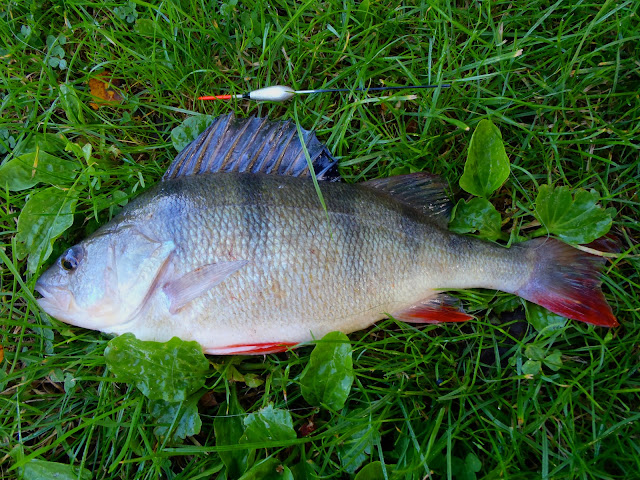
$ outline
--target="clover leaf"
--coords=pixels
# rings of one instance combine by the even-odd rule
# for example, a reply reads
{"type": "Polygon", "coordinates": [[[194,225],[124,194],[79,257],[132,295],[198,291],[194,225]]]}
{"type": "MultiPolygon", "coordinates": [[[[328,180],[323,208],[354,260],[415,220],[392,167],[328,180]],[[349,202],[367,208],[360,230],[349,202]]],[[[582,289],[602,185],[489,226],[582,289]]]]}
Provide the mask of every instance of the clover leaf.
{"type": "Polygon", "coordinates": [[[212,123],[214,117],[210,115],[197,115],[188,118],[182,122],[182,124],[172,130],[171,137],[175,149],[180,152],[204,131],[208,125],[212,123]]]}

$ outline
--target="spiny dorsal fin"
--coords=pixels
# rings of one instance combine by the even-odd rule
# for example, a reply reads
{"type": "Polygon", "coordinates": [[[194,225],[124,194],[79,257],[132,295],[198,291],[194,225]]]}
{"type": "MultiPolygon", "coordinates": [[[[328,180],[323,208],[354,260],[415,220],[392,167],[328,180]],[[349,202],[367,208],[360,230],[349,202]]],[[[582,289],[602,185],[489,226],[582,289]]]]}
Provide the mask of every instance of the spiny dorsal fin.
{"type": "MultiPolygon", "coordinates": [[[[289,121],[277,122],[255,117],[239,119],[230,114],[218,118],[201,134],[178,154],[164,175],[163,181],[183,176],[216,172],[235,172],[262,173],[300,177],[310,175],[306,157],[302,148],[295,123],[289,121]]],[[[312,131],[302,130],[303,138],[313,165],[317,180],[335,181],[340,179],[335,160],[324,145],[320,143],[312,131]]]]}
{"type": "Polygon", "coordinates": [[[360,185],[385,192],[394,198],[432,218],[436,224],[446,228],[449,222],[452,206],[445,192],[446,184],[437,176],[422,172],[372,180],[364,182],[360,185]]]}

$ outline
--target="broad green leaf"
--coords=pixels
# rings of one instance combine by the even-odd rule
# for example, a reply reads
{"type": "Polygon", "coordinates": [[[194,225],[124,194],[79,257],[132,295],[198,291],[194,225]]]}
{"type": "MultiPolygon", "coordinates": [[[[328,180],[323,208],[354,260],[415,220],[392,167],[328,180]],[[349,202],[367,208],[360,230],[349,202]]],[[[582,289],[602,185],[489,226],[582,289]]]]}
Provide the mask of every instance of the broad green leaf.
{"type": "Polygon", "coordinates": [[[17,255],[19,259],[29,256],[27,264],[30,272],[35,272],[41,260],[47,259],[51,253],[53,242],[66,230],[72,225],[77,198],[76,193],[70,190],[66,191],[51,187],[33,194],[26,203],[18,218],[18,226],[16,238],[17,244],[17,255]]]}
{"type": "Polygon", "coordinates": [[[71,183],[76,176],[76,173],[79,169],[79,165],[75,162],[62,159],[49,154],[41,150],[35,150],[13,158],[7,162],[0,166],[0,179],[2,189],[7,188],[12,191],[18,191],[28,189],[41,182],[53,185],[63,185],[71,183]]]}
{"type": "Polygon", "coordinates": [[[476,473],[480,471],[482,467],[482,464],[477,456],[472,453],[468,453],[464,460],[457,457],[452,457],[452,472],[456,479],[457,480],[476,480],[477,476],[476,473]]]}
{"type": "Polygon", "coordinates": [[[264,382],[259,376],[255,374],[250,374],[248,373],[243,375],[243,377],[244,381],[249,388],[256,388],[262,385],[264,382]]]}
{"type": "Polygon", "coordinates": [[[180,152],[211,124],[215,117],[210,115],[198,115],[187,118],[180,126],[173,129],[171,133],[172,142],[176,150],[180,152]]]}
{"type": "Polygon", "coordinates": [[[523,364],[522,369],[522,373],[526,375],[534,375],[538,373],[540,371],[541,367],[541,361],[537,360],[528,360],[523,364]]]}
{"type": "Polygon", "coordinates": [[[62,134],[38,133],[30,136],[19,143],[12,153],[17,156],[27,153],[37,151],[43,151],[52,154],[64,151],[68,141],[62,134]]]}
{"type": "Polygon", "coordinates": [[[450,230],[457,233],[470,233],[478,231],[480,237],[493,241],[499,238],[501,234],[501,217],[493,205],[486,198],[472,198],[468,203],[461,199],[455,207],[449,226],[450,230]]]}
{"type": "Polygon", "coordinates": [[[536,304],[526,302],[526,313],[527,321],[540,333],[548,333],[563,328],[569,320],[565,317],[561,316],[551,312],[545,308],[536,304]]]}
{"type": "MultiPolygon", "coordinates": [[[[238,445],[244,431],[243,417],[244,411],[238,401],[235,391],[233,389],[229,404],[225,403],[220,405],[218,413],[214,419],[213,424],[216,441],[216,446],[231,445],[238,445]]],[[[219,454],[227,469],[228,478],[238,478],[247,470],[250,451],[247,449],[236,449],[229,451],[220,451],[219,454]]]]}
{"type": "Polygon", "coordinates": [[[534,214],[543,226],[541,234],[550,233],[569,243],[584,244],[589,243],[608,233],[612,224],[611,212],[602,208],[597,203],[600,197],[594,192],[589,192],[583,189],[576,189],[573,196],[568,186],[552,187],[548,185],[542,185],[536,198],[534,214]]]}
{"type": "Polygon", "coordinates": [[[530,359],[532,360],[536,360],[540,361],[544,359],[545,357],[545,352],[542,348],[535,345],[528,345],[526,349],[525,350],[525,356],[530,359]]]}
{"type": "Polygon", "coordinates": [[[317,472],[315,468],[315,463],[311,460],[305,460],[307,461],[301,459],[298,463],[291,467],[291,472],[293,476],[296,480],[301,479],[315,479],[318,477],[317,472]]]}
{"type": "Polygon", "coordinates": [[[19,468],[23,480],[89,480],[93,478],[92,473],[88,470],[83,468],[82,470],[74,466],[56,462],[52,462],[38,459],[32,459],[23,466],[19,468]]]}
{"type": "Polygon", "coordinates": [[[200,432],[202,424],[198,411],[198,401],[200,397],[198,394],[192,396],[184,402],[166,402],[162,400],[151,400],[149,403],[149,409],[150,413],[155,419],[156,426],[153,431],[157,437],[165,437],[169,436],[171,440],[181,439],[198,434],[200,432]]]}
{"type": "Polygon", "coordinates": [[[463,174],[459,182],[461,188],[469,193],[481,197],[488,197],[504,183],[510,174],[510,163],[506,154],[500,131],[491,121],[486,119],[479,122],[472,136],[465,165],[463,174]]]}
{"type": "Polygon", "coordinates": [[[514,295],[507,295],[498,297],[498,301],[493,304],[492,310],[494,313],[499,314],[506,312],[512,312],[518,308],[522,306],[522,302],[520,298],[514,295]]]}
{"type": "Polygon", "coordinates": [[[372,422],[369,416],[363,410],[359,409],[353,411],[346,419],[340,422],[342,427],[341,432],[349,432],[341,439],[342,443],[337,447],[338,457],[343,468],[349,473],[353,474],[369,456],[373,447],[380,441],[380,432],[379,425],[372,422]]]}
{"type": "Polygon", "coordinates": [[[329,332],[317,344],[311,354],[309,362],[300,379],[302,395],[309,404],[317,406],[325,406],[330,409],[337,410],[343,407],[348,397],[354,378],[352,359],[352,348],[348,338],[343,332],[329,332]]]}
{"type": "Polygon", "coordinates": [[[387,465],[386,464],[384,468],[380,461],[375,461],[364,466],[358,473],[354,478],[354,480],[385,480],[391,477],[392,465],[387,465]],[[384,470],[386,466],[387,477],[385,477],[384,470]]]}
{"type": "Polygon", "coordinates": [[[65,147],[65,151],[73,153],[76,158],[82,162],[86,163],[88,165],[96,165],[104,166],[108,165],[108,161],[104,159],[97,159],[91,156],[92,152],[92,145],[89,143],[85,143],[82,147],[80,144],[72,142],[67,142],[65,147]]]}
{"type": "Polygon", "coordinates": [[[468,470],[472,471],[476,473],[480,471],[482,467],[482,464],[479,458],[473,453],[469,453],[465,458],[465,464],[468,469],[468,470]]]}
{"type": "Polygon", "coordinates": [[[161,29],[158,22],[156,22],[150,19],[138,19],[135,25],[135,30],[137,34],[151,37],[155,35],[159,31],[161,31],[161,29]]]}
{"type": "Polygon", "coordinates": [[[164,343],[138,340],[132,333],[126,333],[111,340],[104,352],[107,365],[119,381],[129,383],[134,383],[146,397],[152,400],[163,400],[169,402],[181,402],[203,386],[209,369],[209,363],[203,354],[201,346],[195,341],[186,342],[176,337],[164,343]]]}
{"type": "Polygon", "coordinates": [[[59,87],[61,105],[65,112],[68,120],[73,124],[84,124],[84,118],[81,103],[73,86],[63,82],[59,87]]]}
{"type": "Polygon", "coordinates": [[[295,480],[289,468],[285,466],[276,458],[270,457],[256,464],[242,476],[239,480],[295,480]]]}
{"type": "Polygon", "coordinates": [[[245,431],[239,443],[252,443],[282,441],[295,439],[297,436],[293,426],[291,414],[288,410],[276,409],[270,404],[257,412],[247,415],[244,420],[245,431]]]}
{"type": "Polygon", "coordinates": [[[409,174],[412,173],[410,167],[405,165],[403,165],[392,168],[389,174],[390,177],[409,174]]]}
{"type": "Polygon", "coordinates": [[[227,368],[227,378],[229,381],[236,382],[243,382],[244,380],[244,376],[239,372],[235,366],[231,365],[227,368]]]}
{"type": "Polygon", "coordinates": [[[231,382],[241,382],[246,383],[247,386],[251,388],[256,388],[265,382],[257,375],[248,373],[243,375],[234,365],[234,363],[240,363],[236,359],[240,357],[230,357],[230,360],[219,364],[214,363],[213,365],[216,370],[225,376],[225,378],[231,382]]]}
{"type": "Polygon", "coordinates": [[[563,364],[561,352],[556,350],[545,358],[543,362],[545,366],[549,368],[554,371],[558,371],[562,366],[563,364]]]}

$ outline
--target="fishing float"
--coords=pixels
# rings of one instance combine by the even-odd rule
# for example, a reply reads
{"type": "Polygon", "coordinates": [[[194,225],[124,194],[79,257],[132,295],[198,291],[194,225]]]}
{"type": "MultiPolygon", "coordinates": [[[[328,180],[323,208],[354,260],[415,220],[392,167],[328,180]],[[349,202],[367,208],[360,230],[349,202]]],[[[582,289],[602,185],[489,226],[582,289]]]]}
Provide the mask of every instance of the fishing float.
{"type": "Polygon", "coordinates": [[[229,94],[197,97],[200,100],[220,100],[243,99],[257,101],[262,101],[283,102],[289,100],[296,95],[300,95],[322,93],[347,92],[366,92],[395,90],[449,88],[452,84],[442,84],[440,85],[421,85],[399,86],[368,87],[348,88],[311,89],[305,90],[295,90],[291,87],[279,85],[271,86],[240,94],[229,94]]]}

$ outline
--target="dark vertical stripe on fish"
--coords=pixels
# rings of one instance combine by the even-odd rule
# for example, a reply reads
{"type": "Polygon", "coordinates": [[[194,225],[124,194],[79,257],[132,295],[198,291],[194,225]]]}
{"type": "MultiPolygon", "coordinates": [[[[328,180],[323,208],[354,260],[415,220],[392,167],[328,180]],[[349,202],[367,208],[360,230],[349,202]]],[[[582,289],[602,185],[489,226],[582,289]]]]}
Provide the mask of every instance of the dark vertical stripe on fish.
{"type": "Polygon", "coordinates": [[[345,268],[344,272],[350,277],[342,279],[345,283],[357,288],[362,283],[363,267],[360,254],[361,248],[365,243],[369,228],[363,220],[363,213],[369,207],[362,202],[356,201],[355,198],[348,197],[341,199],[343,202],[340,209],[343,213],[343,215],[336,216],[337,220],[335,228],[334,235],[343,235],[344,241],[340,242],[343,246],[344,252],[338,252],[344,259],[345,268]]]}
{"type": "Polygon", "coordinates": [[[241,226],[242,238],[249,242],[249,244],[253,244],[257,236],[268,234],[264,226],[259,227],[258,222],[266,220],[263,218],[257,219],[256,216],[258,211],[263,211],[264,207],[262,199],[264,184],[262,177],[258,175],[241,174],[236,177],[237,181],[236,190],[239,204],[244,206],[242,210],[241,226]],[[246,206],[254,205],[248,208],[246,206]]]}
{"type": "Polygon", "coordinates": [[[409,245],[408,244],[409,251],[419,252],[418,251],[424,240],[421,237],[421,233],[418,231],[416,219],[418,215],[414,208],[401,204],[397,206],[401,213],[395,217],[398,219],[398,231],[409,245]]]}

